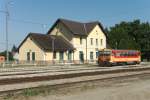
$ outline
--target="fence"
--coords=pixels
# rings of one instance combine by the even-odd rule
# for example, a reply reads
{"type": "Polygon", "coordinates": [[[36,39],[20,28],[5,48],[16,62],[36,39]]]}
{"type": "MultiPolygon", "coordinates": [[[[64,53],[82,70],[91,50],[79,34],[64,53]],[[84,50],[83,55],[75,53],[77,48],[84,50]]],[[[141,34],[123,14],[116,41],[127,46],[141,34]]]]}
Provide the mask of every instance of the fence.
{"type": "Polygon", "coordinates": [[[54,61],[14,61],[4,62],[0,63],[0,67],[13,67],[17,66],[15,67],[20,66],[48,66],[63,65],[70,65],[85,64],[96,64],[96,61],[92,60],[93,61],[90,60],[82,62],[78,60],[73,60],[75,61],[71,60],[73,61],[63,60],[59,61],[61,60],[56,60],[54,61]]]}

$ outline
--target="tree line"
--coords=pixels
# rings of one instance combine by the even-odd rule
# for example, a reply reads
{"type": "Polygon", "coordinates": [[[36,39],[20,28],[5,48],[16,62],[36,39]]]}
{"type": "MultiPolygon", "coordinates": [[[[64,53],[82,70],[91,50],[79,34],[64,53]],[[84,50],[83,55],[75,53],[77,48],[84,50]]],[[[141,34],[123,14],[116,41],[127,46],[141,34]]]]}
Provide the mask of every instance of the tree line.
{"type": "Polygon", "coordinates": [[[108,41],[107,41],[109,46],[114,49],[125,49],[140,50],[142,55],[142,59],[145,59],[150,60],[150,23],[148,22],[142,22],[139,20],[135,20],[133,21],[128,22],[124,21],[123,21],[118,24],[116,24],[108,29],[107,27],[105,30],[107,34],[108,41]]]}

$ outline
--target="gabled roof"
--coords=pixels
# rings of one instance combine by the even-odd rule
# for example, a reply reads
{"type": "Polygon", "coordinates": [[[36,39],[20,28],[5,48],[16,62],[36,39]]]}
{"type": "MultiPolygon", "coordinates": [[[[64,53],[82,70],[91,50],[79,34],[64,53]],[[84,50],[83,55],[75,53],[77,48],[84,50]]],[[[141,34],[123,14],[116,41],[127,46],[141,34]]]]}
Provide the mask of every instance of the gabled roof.
{"type": "Polygon", "coordinates": [[[75,21],[63,19],[58,19],[53,25],[50,29],[47,34],[49,34],[59,22],[63,24],[69,31],[71,31],[72,34],[77,35],[82,35],[80,36],[84,35],[88,35],[93,29],[96,25],[100,25],[99,26],[105,35],[106,35],[104,30],[100,22],[99,21],[95,21],[86,23],[83,23],[75,21]]]}
{"type": "Polygon", "coordinates": [[[29,33],[28,35],[23,41],[18,48],[19,49],[29,36],[33,41],[35,43],[42,49],[45,51],[52,51],[53,50],[53,46],[52,48],[53,44],[52,44],[54,41],[54,51],[63,51],[70,50],[74,50],[74,47],[70,43],[60,36],[56,36],[48,35],[37,33],[29,33]]]}

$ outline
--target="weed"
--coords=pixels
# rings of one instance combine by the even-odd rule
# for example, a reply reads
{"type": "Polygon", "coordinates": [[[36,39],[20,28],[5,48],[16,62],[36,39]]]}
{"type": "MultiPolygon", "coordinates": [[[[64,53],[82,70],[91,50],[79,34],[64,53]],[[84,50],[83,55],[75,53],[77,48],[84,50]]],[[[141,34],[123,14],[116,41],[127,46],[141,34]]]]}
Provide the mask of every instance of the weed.
{"type": "Polygon", "coordinates": [[[39,92],[35,89],[28,88],[22,91],[24,92],[22,94],[25,96],[35,96],[39,94],[39,92]]]}
{"type": "Polygon", "coordinates": [[[13,93],[9,93],[5,95],[3,99],[6,100],[10,100],[13,96],[14,98],[14,94],[13,93]]]}

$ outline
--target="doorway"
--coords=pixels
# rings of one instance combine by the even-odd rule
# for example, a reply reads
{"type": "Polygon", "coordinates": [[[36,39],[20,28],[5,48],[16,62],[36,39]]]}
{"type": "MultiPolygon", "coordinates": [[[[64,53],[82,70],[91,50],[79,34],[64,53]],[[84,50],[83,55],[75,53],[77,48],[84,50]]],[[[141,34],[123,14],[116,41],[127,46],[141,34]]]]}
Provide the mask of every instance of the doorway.
{"type": "Polygon", "coordinates": [[[84,63],[84,56],[83,51],[79,51],[79,58],[81,63],[84,63]]]}

